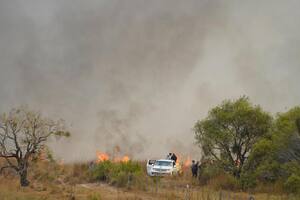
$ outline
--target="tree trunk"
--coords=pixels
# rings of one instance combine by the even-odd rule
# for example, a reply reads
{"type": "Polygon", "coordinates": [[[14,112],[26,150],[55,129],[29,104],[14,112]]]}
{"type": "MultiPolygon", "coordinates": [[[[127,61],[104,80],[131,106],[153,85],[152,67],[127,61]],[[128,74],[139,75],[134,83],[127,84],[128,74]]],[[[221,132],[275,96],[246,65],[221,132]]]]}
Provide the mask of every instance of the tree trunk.
{"type": "Polygon", "coordinates": [[[22,172],[21,170],[19,174],[20,178],[20,185],[23,187],[29,186],[29,182],[30,183],[27,179],[27,169],[23,169],[22,172]]]}

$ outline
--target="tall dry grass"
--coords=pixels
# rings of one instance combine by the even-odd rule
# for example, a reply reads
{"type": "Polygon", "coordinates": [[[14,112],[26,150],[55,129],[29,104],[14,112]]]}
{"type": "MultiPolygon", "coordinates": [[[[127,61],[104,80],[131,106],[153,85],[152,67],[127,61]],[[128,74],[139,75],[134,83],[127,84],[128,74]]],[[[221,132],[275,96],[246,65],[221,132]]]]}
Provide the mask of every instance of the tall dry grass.
{"type": "MultiPolygon", "coordinates": [[[[91,183],[89,165],[85,163],[77,164],[60,164],[53,162],[37,162],[32,164],[30,168],[29,179],[31,183],[30,187],[22,188],[19,186],[18,177],[13,173],[7,173],[0,176],[0,200],[35,200],[39,199],[56,200],[60,199],[65,200],[79,200],[126,199],[184,199],[197,200],[242,199],[249,199],[249,193],[242,192],[233,185],[228,184],[228,176],[219,176],[212,180],[206,185],[200,185],[198,180],[192,177],[189,169],[185,169],[184,173],[180,176],[157,178],[148,177],[143,167],[142,175],[130,182],[130,187],[119,188],[106,184],[97,182],[91,183]]],[[[267,193],[254,193],[255,199],[268,200],[293,200],[300,199],[294,196],[281,194],[276,194],[272,191],[267,193]]],[[[276,187],[271,189],[276,191],[276,187]]]]}

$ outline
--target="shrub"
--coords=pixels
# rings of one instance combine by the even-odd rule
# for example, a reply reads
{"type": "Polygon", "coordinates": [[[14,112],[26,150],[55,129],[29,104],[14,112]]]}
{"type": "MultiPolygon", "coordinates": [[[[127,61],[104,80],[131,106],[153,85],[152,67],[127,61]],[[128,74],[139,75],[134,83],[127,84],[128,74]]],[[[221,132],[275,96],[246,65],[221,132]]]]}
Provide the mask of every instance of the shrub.
{"type": "Polygon", "coordinates": [[[209,185],[213,187],[214,189],[219,190],[232,190],[230,191],[236,190],[240,188],[238,180],[233,176],[232,175],[227,173],[223,173],[215,177],[209,181],[209,185]]]}
{"type": "Polygon", "coordinates": [[[123,187],[128,186],[128,188],[133,181],[133,180],[140,176],[142,172],[142,168],[140,164],[136,162],[131,161],[125,162],[119,162],[103,161],[96,165],[92,172],[92,176],[94,180],[105,181],[111,184],[115,185],[119,187],[123,187]]]}
{"type": "Polygon", "coordinates": [[[94,169],[93,170],[92,174],[92,178],[96,180],[105,181],[109,179],[113,166],[113,163],[110,161],[104,161],[96,165],[94,169]]]}
{"type": "Polygon", "coordinates": [[[122,187],[129,186],[131,180],[130,175],[123,171],[121,171],[117,173],[113,175],[112,174],[111,183],[111,184],[116,186],[118,187],[122,187]]]}
{"type": "Polygon", "coordinates": [[[300,163],[296,161],[293,161],[289,162],[285,164],[284,164],[283,168],[286,173],[286,177],[290,176],[291,174],[295,174],[299,176],[300,176],[300,163]]]}
{"type": "Polygon", "coordinates": [[[245,190],[247,189],[251,189],[255,187],[257,184],[257,180],[255,174],[251,173],[249,173],[245,172],[247,173],[242,173],[241,177],[240,178],[240,183],[241,187],[245,190]]]}
{"type": "Polygon", "coordinates": [[[282,173],[282,167],[280,163],[276,161],[271,161],[273,162],[266,162],[260,165],[255,171],[255,175],[258,179],[264,183],[273,183],[277,181],[282,173]]]}
{"type": "Polygon", "coordinates": [[[226,172],[217,165],[211,164],[207,164],[203,166],[199,170],[199,181],[202,185],[206,184],[212,179],[226,172]]]}
{"type": "Polygon", "coordinates": [[[296,193],[300,194],[300,176],[296,175],[297,174],[292,174],[287,180],[284,185],[287,192],[296,193]]]}

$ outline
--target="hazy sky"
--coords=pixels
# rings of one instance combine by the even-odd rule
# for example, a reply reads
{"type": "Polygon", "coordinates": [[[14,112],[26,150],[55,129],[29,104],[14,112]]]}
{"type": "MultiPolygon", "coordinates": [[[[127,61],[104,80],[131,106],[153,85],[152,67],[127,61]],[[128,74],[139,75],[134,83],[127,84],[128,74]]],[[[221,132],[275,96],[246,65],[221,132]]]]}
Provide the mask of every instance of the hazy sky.
{"type": "Polygon", "coordinates": [[[196,121],[206,116],[208,110],[225,99],[248,95],[255,104],[261,104],[267,111],[278,112],[299,104],[300,98],[299,84],[300,66],[300,0],[240,1],[192,0],[49,0],[42,1],[35,0],[0,0],[0,111],[4,112],[13,107],[25,104],[55,118],[64,118],[74,135],[67,141],[58,141],[51,144],[56,155],[67,160],[94,159],[96,150],[112,151],[114,145],[120,145],[121,151],[140,159],[164,155],[170,151],[182,152],[196,156],[192,127],[196,121]]]}

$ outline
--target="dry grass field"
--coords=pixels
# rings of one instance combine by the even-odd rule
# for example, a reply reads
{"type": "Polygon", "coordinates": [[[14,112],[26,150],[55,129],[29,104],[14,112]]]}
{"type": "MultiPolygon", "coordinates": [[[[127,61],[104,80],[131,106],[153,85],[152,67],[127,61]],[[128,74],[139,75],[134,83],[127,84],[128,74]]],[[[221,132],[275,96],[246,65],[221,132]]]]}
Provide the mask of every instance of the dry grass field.
{"type": "MultiPolygon", "coordinates": [[[[154,187],[148,187],[150,189],[144,190],[117,188],[104,184],[97,183],[93,184],[60,185],[52,184],[33,183],[31,187],[25,188],[18,187],[18,181],[15,179],[6,179],[0,178],[0,200],[55,200],[59,199],[66,200],[78,199],[87,200],[114,199],[147,199],[151,200],[158,199],[180,199],[203,200],[235,199],[242,200],[248,200],[250,196],[246,193],[239,192],[219,191],[215,191],[206,187],[201,188],[199,187],[181,188],[171,187],[164,183],[161,184],[158,190],[154,187]]],[[[298,198],[285,195],[257,194],[253,195],[254,199],[268,200],[283,200],[292,199],[296,200],[298,198]]]]}
{"type": "Polygon", "coordinates": [[[225,191],[217,190],[212,187],[215,183],[205,186],[200,186],[196,179],[191,178],[189,171],[185,171],[183,175],[179,177],[165,177],[154,180],[143,173],[141,181],[137,183],[128,183],[128,187],[118,187],[107,184],[108,183],[93,182],[89,180],[88,175],[87,165],[83,164],[75,164],[63,165],[47,162],[40,162],[32,165],[29,179],[31,183],[29,187],[23,188],[19,186],[18,178],[12,173],[6,173],[0,177],[0,200],[56,200],[60,199],[65,200],[92,200],[115,199],[143,199],[147,200],[162,199],[178,199],[201,200],[225,200],[229,199],[240,200],[247,200],[252,196],[256,199],[267,200],[295,200],[299,198],[286,195],[275,195],[265,193],[261,193],[250,195],[247,193],[236,191],[225,191]]]}

